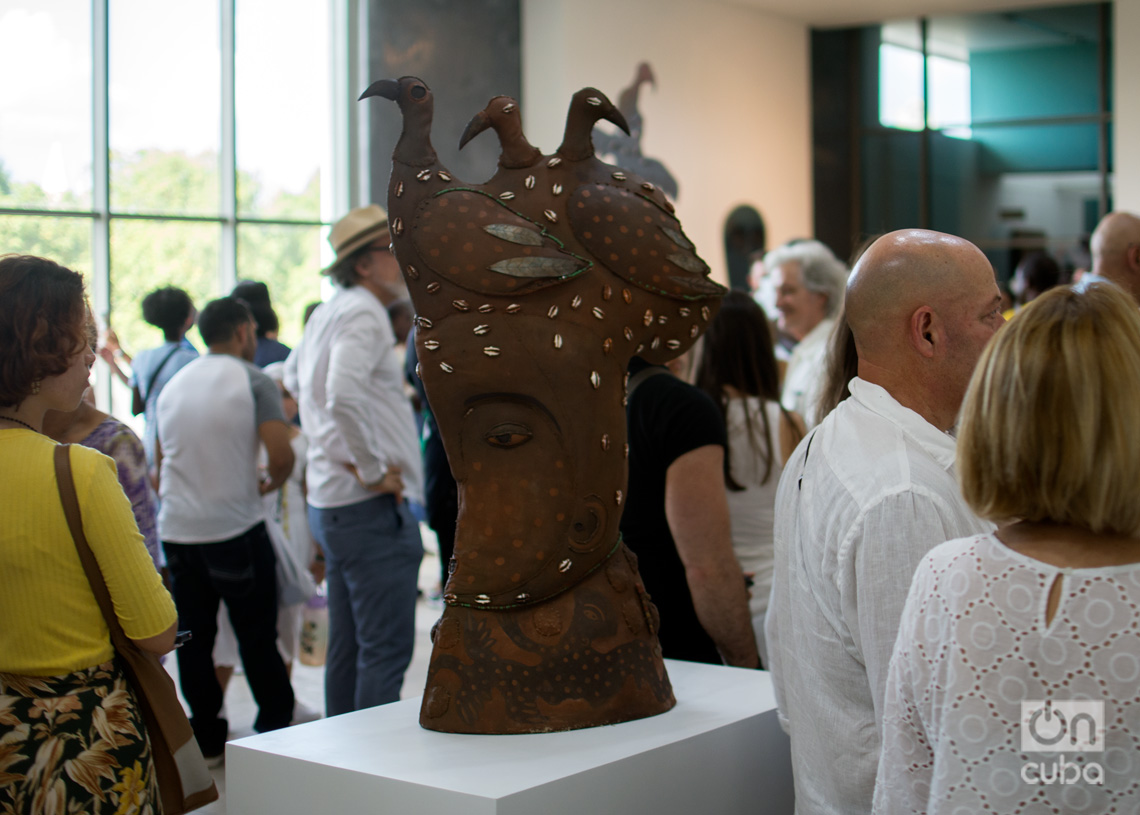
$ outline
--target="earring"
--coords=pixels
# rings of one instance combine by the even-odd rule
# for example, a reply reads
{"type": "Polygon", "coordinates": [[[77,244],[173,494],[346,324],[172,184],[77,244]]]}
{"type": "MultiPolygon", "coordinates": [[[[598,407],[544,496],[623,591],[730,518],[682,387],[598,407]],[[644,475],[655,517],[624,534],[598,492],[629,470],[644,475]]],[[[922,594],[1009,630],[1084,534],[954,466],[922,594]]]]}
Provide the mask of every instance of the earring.
{"type": "Polygon", "coordinates": [[[31,389],[31,393],[34,395],[40,393],[41,387],[41,380],[36,380],[32,382],[31,389]]]}

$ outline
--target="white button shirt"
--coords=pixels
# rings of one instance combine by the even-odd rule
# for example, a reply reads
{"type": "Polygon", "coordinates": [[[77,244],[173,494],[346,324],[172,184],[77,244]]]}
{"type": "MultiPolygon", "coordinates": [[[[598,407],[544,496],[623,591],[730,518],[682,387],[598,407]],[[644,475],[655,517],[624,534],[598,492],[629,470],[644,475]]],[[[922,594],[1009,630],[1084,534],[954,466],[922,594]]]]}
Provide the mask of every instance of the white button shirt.
{"type": "Polygon", "coordinates": [[[402,362],[394,352],[395,339],[387,312],[378,299],[364,287],[337,288],[333,297],[313,312],[301,342],[285,362],[285,387],[298,398],[303,430],[310,444],[306,474],[309,505],[323,509],[355,504],[375,496],[361,486],[345,465],[353,464],[366,484],[378,481],[392,464],[401,467],[405,498],[419,502],[423,500],[422,461],[413,411],[403,389],[402,362]]]}
{"type": "Polygon", "coordinates": [[[881,717],[888,666],[912,576],[926,551],[943,542],[994,528],[975,516],[964,503],[953,471],[955,440],[894,400],[883,388],[855,377],[850,384],[851,395],[800,443],[784,470],[776,499],[774,578],[766,626],[770,662],[782,724],[791,737],[797,813],[870,813],[881,741],[881,717]]]}
{"type": "Polygon", "coordinates": [[[794,348],[788,362],[780,401],[786,410],[796,413],[802,417],[808,430],[816,425],[817,405],[825,376],[828,341],[835,323],[833,318],[825,318],[812,329],[794,348]]]}

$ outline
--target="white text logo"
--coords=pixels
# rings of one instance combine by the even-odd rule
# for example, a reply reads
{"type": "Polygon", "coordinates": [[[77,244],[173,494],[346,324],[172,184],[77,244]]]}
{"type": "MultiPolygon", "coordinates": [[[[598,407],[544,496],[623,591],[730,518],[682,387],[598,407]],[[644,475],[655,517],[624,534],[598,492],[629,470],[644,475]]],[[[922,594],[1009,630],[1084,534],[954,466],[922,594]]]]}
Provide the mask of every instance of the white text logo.
{"type": "Polygon", "coordinates": [[[1105,717],[1103,701],[1049,700],[1033,700],[1021,702],[1021,751],[1057,754],[1052,761],[1028,762],[1022,767],[1021,776],[1026,783],[1037,785],[1069,785],[1083,782],[1099,785],[1104,784],[1104,771],[1101,763],[1086,761],[1069,761],[1063,753],[1098,753],[1104,751],[1105,717]]]}

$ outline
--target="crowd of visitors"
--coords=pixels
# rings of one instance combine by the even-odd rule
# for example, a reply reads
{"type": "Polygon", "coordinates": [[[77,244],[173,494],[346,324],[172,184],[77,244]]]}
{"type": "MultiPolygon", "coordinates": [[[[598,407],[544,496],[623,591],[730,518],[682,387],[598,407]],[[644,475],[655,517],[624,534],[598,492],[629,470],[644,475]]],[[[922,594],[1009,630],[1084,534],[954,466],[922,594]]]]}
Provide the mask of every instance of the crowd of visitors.
{"type": "MultiPolygon", "coordinates": [[[[771,670],[782,725],[789,735],[798,813],[1132,811],[1140,800],[1140,501],[1140,440],[1133,419],[1140,378],[1140,217],[1119,211],[1104,217],[1090,240],[1091,268],[1074,280],[1044,253],[1026,254],[1012,276],[1013,307],[1006,312],[989,258],[963,238],[912,228],[871,240],[851,270],[818,240],[793,241],[757,258],[772,314],[747,292],[728,293],[695,353],[692,382],[635,357],[627,384],[629,485],[620,529],[658,609],[664,657],[771,670]]],[[[160,288],[142,301],[144,319],[161,330],[164,344],[129,357],[109,331],[100,353],[132,390],[144,438],[84,399],[97,344],[81,276],[47,259],[0,256],[0,721],[0,810],[77,811],[93,796],[114,809],[134,790],[155,791],[145,727],[117,662],[57,497],[54,443],[67,443],[85,527],[127,635],[155,654],[172,650],[176,627],[194,631],[176,654],[182,690],[202,754],[220,763],[228,733],[224,683],[240,660],[258,707],[256,731],[284,728],[302,719],[289,681],[305,591],[285,587],[278,563],[287,558],[327,587],[330,626],[323,714],[331,716],[398,700],[411,655],[422,541],[413,508],[423,506],[426,456],[428,523],[441,534],[443,584],[459,505],[424,391],[409,399],[415,361],[413,323],[383,208],[355,208],[331,228],[333,296],[313,311],[294,349],[281,343],[267,285],[249,280],[197,312],[186,291],[160,288]],[[46,709],[67,711],[67,739],[43,759],[42,732],[28,724],[46,709]],[[75,774],[92,750],[105,751],[113,771],[75,774]],[[196,324],[204,354],[187,337],[196,324]]]]}

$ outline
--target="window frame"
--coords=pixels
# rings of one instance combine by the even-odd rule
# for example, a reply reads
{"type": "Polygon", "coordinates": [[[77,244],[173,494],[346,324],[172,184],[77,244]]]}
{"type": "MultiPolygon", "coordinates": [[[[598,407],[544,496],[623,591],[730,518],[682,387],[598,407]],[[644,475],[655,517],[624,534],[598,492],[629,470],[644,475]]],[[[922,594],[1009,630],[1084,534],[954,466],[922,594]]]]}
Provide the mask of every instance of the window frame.
{"type": "MultiPolygon", "coordinates": [[[[354,92],[367,78],[368,0],[329,0],[330,24],[332,139],[331,196],[322,196],[320,220],[258,217],[238,214],[237,181],[235,52],[236,48],[236,0],[218,0],[219,26],[221,38],[221,114],[220,177],[221,193],[216,215],[184,215],[114,211],[111,206],[109,75],[110,0],[91,0],[92,186],[92,210],[0,208],[0,215],[48,218],[78,218],[88,220],[91,226],[91,265],[86,279],[92,308],[97,315],[111,312],[111,276],[114,268],[110,242],[112,223],[118,220],[176,221],[216,224],[221,230],[216,288],[219,296],[231,290],[238,277],[238,228],[243,225],[317,227],[327,231],[336,217],[364,202],[369,177],[367,116],[359,114],[354,92]]],[[[127,415],[130,404],[123,404],[122,391],[115,395],[109,370],[101,360],[96,383],[96,400],[101,409],[127,415]]]]}

